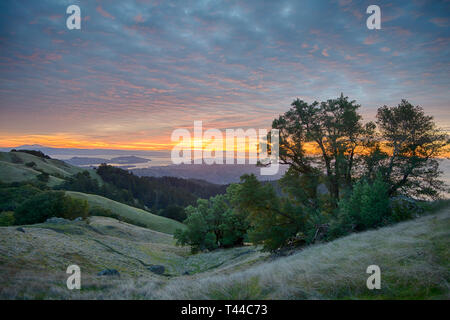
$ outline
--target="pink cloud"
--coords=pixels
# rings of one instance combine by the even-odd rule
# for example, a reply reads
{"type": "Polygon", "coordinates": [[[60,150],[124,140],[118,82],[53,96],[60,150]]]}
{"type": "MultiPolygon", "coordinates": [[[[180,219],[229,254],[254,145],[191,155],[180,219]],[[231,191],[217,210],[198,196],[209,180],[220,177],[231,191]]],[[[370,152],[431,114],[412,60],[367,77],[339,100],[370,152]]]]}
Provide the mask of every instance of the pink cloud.
{"type": "Polygon", "coordinates": [[[378,41],[377,37],[373,36],[369,36],[365,38],[363,43],[367,45],[371,45],[377,43],[378,41]]]}
{"type": "Polygon", "coordinates": [[[313,47],[313,49],[308,52],[313,53],[319,49],[318,45],[316,43],[313,47]]]}
{"type": "Polygon", "coordinates": [[[138,14],[138,15],[134,17],[134,21],[138,23],[143,22],[144,22],[144,20],[141,14],[138,14]]]}
{"type": "Polygon", "coordinates": [[[394,32],[395,33],[400,36],[411,36],[412,34],[412,32],[410,30],[402,28],[403,27],[393,27],[391,28],[394,32]]]}
{"type": "Polygon", "coordinates": [[[61,15],[52,15],[48,17],[50,18],[49,19],[53,21],[57,21],[61,19],[62,19],[63,16],[61,15]]]}
{"type": "Polygon", "coordinates": [[[447,27],[449,24],[449,19],[447,18],[433,18],[429,20],[431,22],[437,26],[442,27],[447,27]]]}
{"type": "Polygon", "coordinates": [[[344,6],[348,5],[353,1],[351,0],[339,0],[339,4],[340,6],[344,6]]]}
{"type": "Polygon", "coordinates": [[[347,54],[345,57],[345,60],[355,60],[356,58],[352,56],[347,54]]]}
{"type": "Polygon", "coordinates": [[[104,17],[112,19],[115,19],[115,17],[114,17],[103,9],[101,8],[103,7],[99,6],[96,8],[97,12],[98,12],[104,17]]]}

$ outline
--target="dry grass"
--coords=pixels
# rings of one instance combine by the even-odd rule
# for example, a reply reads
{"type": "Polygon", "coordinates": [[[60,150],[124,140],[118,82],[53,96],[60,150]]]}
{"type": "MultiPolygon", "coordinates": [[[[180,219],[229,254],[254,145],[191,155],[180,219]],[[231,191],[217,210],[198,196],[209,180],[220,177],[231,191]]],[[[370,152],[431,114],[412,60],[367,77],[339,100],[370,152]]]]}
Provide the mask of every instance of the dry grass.
{"type": "MultiPolygon", "coordinates": [[[[450,209],[448,208],[437,213],[399,224],[394,226],[352,235],[329,243],[315,245],[290,256],[270,261],[250,247],[238,248],[196,255],[181,254],[173,261],[174,269],[189,266],[200,266],[195,275],[165,278],[147,275],[137,277],[130,274],[125,274],[119,278],[103,278],[90,274],[82,275],[82,291],[73,292],[65,288],[66,275],[61,271],[50,274],[44,270],[27,272],[11,268],[5,269],[0,263],[0,298],[17,299],[199,299],[436,299],[449,299],[450,261],[449,257],[450,227],[450,209]],[[381,269],[381,290],[370,291],[366,287],[366,267],[373,264],[379,265],[381,269]]],[[[167,252],[160,252],[161,256],[176,249],[166,245],[167,252]]]]}
{"type": "Polygon", "coordinates": [[[382,299],[386,298],[401,299],[449,298],[450,263],[449,259],[450,229],[450,210],[446,209],[440,213],[378,230],[355,234],[329,243],[312,246],[291,256],[252,267],[243,272],[227,275],[214,275],[193,281],[185,280],[169,283],[162,294],[162,298],[193,299],[344,299],[366,298],[371,299],[382,299]],[[382,273],[382,290],[371,291],[366,288],[366,267],[373,264],[380,266],[382,273]]]}

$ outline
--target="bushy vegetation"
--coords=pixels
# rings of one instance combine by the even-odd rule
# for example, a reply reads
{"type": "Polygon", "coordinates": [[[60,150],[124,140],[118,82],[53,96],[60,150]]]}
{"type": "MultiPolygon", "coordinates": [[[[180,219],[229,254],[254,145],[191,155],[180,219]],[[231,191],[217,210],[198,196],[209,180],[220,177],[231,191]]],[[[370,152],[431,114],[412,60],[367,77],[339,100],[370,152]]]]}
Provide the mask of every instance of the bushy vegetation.
{"type": "Polygon", "coordinates": [[[306,208],[300,206],[296,206],[290,199],[277,196],[273,187],[269,184],[263,184],[258,181],[254,175],[244,175],[241,179],[241,184],[237,190],[236,195],[236,202],[238,207],[241,212],[247,212],[246,216],[250,227],[248,231],[249,240],[255,244],[262,244],[264,250],[273,251],[285,245],[290,241],[304,241],[304,234],[306,230],[307,214],[306,208]]]}
{"type": "Polygon", "coordinates": [[[13,183],[15,184],[4,185],[0,185],[0,211],[13,211],[17,209],[17,207],[28,199],[42,192],[42,190],[34,185],[27,183],[13,183]]]}
{"type": "Polygon", "coordinates": [[[394,218],[388,194],[388,189],[387,184],[383,182],[381,175],[378,175],[374,182],[371,183],[365,179],[362,179],[354,185],[353,190],[349,196],[343,198],[339,203],[337,218],[331,219],[329,231],[326,239],[330,240],[347,234],[351,232],[357,232],[379,227],[395,222],[408,219],[405,217],[400,219],[394,218]]]}
{"type": "Polygon", "coordinates": [[[71,220],[78,217],[86,218],[88,215],[88,205],[86,201],[72,198],[66,195],[61,191],[45,191],[34,196],[24,202],[15,210],[14,214],[15,224],[31,224],[45,222],[48,218],[55,217],[59,217],[71,220]]]}
{"type": "Polygon", "coordinates": [[[177,244],[182,245],[190,245],[193,252],[205,250],[211,250],[219,248],[224,248],[243,244],[248,227],[247,220],[245,216],[234,210],[233,203],[234,188],[238,187],[237,184],[229,187],[228,191],[226,195],[218,195],[210,198],[209,200],[199,199],[196,206],[188,206],[186,209],[187,217],[184,222],[187,226],[187,230],[177,230],[174,236],[177,240],[177,244]]]}
{"type": "Polygon", "coordinates": [[[339,204],[339,214],[344,220],[348,220],[354,230],[359,231],[365,230],[369,228],[379,227],[383,225],[387,224],[390,213],[388,191],[387,184],[383,182],[380,174],[373,183],[368,182],[367,180],[363,179],[354,185],[352,193],[350,197],[342,199],[339,204]]]}
{"type": "Polygon", "coordinates": [[[4,212],[0,212],[0,226],[10,226],[14,225],[15,222],[14,213],[13,211],[2,211],[4,212]]]}
{"type": "Polygon", "coordinates": [[[50,179],[50,175],[49,174],[45,172],[41,172],[37,177],[38,181],[39,181],[43,183],[48,183],[49,179],[50,179]]]}

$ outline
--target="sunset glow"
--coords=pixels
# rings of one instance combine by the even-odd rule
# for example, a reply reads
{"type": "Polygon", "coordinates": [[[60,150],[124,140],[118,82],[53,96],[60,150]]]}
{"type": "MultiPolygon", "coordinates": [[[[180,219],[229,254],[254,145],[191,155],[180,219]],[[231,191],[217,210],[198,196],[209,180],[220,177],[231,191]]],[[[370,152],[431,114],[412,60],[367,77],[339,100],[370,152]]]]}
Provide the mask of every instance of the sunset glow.
{"type": "Polygon", "coordinates": [[[365,5],[352,1],[302,1],[266,2],[262,5],[256,2],[213,2],[179,3],[175,6],[162,2],[128,1],[126,5],[120,2],[80,1],[82,9],[81,30],[67,30],[65,8],[50,1],[21,3],[8,1],[0,5],[1,24],[0,39],[0,147],[37,144],[54,147],[153,150],[167,150],[172,148],[171,133],[178,128],[191,129],[194,121],[201,120],[207,128],[241,128],[270,129],[272,120],[289,109],[291,102],[298,97],[309,102],[337,97],[341,92],[360,103],[365,122],[374,120],[377,108],[384,105],[397,105],[403,97],[435,117],[437,124],[446,130],[450,130],[449,97],[447,88],[449,80],[449,38],[448,17],[441,16],[446,9],[441,6],[415,2],[405,5],[394,3],[383,9],[381,30],[369,30],[365,25],[365,5]]]}

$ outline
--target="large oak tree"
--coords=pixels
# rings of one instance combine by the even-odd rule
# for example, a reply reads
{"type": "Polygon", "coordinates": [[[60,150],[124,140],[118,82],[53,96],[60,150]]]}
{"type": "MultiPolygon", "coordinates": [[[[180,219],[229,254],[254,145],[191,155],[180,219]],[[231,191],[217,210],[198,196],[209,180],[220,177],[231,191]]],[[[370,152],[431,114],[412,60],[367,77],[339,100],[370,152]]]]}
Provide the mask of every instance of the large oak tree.
{"type": "Polygon", "coordinates": [[[291,166],[293,170],[303,174],[324,172],[330,192],[336,203],[340,196],[342,188],[350,188],[352,183],[352,177],[355,165],[359,160],[356,156],[359,147],[364,147],[370,144],[374,132],[375,124],[371,122],[363,125],[361,115],[357,112],[360,106],[342,95],[338,98],[320,102],[315,101],[310,104],[302,100],[297,99],[291,104],[292,108],[283,115],[273,121],[272,127],[280,131],[280,162],[291,166]]]}
{"type": "Polygon", "coordinates": [[[448,137],[443,131],[436,127],[432,116],[425,115],[423,108],[419,106],[414,106],[403,99],[398,106],[392,107],[384,106],[378,109],[377,118],[377,123],[380,134],[380,143],[388,148],[383,155],[378,152],[378,156],[373,163],[378,167],[389,186],[389,196],[403,194],[420,198],[437,198],[446,186],[439,178],[440,174],[438,157],[441,156],[449,142],[448,137]]]}
{"type": "Polygon", "coordinates": [[[364,124],[358,110],[360,106],[342,95],[336,99],[310,103],[297,99],[292,102],[290,110],[273,121],[272,127],[280,131],[280,163],[290,164],[291,169],[301,174],[314,174],[323,175],[335,205],[342,196],[342,189],[350,189],[355,179],[364,176],[372,179],[379,170],[389,186],[389,195],[403,194],[420,197],[437,197],[444,187],[443,182],[438,179],[440,174],[437,158],[448,144],[447,136],[437,128],[431,116],[425,115],[421,107],[414,107],[404,99],[397,107],[380,107],[377,114],[378,131],[374,122],[364,124]]]}

